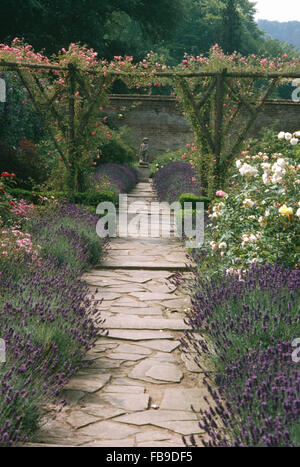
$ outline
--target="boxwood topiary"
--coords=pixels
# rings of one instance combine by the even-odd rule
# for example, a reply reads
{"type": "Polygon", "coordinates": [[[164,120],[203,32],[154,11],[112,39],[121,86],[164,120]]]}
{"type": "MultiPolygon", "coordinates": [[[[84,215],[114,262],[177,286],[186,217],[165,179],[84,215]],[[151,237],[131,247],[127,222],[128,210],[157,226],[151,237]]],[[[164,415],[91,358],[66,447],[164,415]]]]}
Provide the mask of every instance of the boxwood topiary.
{"type": "Polygon", "coordinates": [[[192,209],[195,210],[196,208],[196,203],[203,202],[204,204],[204,209],[207,210],[211,201],[211,199],[207,197],[203,196],[198,196],[194,194],[190,193],[184,193],[179,197],[179,201],[183,209],[184,207],[184,203],[188,202],[191,203],[192,203],[192,209]]]}

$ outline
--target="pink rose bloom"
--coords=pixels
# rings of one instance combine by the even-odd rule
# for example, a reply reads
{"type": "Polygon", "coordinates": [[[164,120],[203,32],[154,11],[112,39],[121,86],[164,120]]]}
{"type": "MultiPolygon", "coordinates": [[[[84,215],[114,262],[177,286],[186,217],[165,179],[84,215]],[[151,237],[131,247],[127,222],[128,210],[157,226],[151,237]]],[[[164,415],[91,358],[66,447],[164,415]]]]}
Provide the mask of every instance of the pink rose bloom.
{"type": "Polygon", "coordinates": [[[226,193],[224,191],[220,190],[216,192],[216,196],[221,197],[225,197],[226,195],[226,193]]]}

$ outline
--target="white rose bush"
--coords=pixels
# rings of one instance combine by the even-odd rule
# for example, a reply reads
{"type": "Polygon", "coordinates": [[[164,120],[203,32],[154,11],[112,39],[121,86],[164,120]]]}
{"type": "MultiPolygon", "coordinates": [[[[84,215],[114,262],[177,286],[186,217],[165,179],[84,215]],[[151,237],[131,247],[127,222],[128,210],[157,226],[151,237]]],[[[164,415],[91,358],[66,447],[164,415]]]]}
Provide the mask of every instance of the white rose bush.
{"type": "Polygon", "coordinates": [[[210,222],[207,228],[205,249],[209,251],[209,255],[222,257],[221,265],[226,266],[229,271],[239,271],[254,263],[276,263],[291,267],[299,267],[300,261],[300,143],[297,148],[300,135],[300,131],[293,133],[282,132],[278,133],[278,139],[284,141],[287,149],[277,153],[267,152],[252,153],[244,150],[236,161],[230,180],[228,191],[222,199],[216,198],[211,207],[209,214],[210,222]]]}
{"type": "MultiPolygon", "coordinates": [[[[300,414],[299,397],[299,365],[292,357],[294,339],[299,336],[300,326],[299,312],[300,296],[300,145],[292,143],[293,138],[298,139],[298,134],[282,132],[271,137],[269,132],[253,142],[248,141],[247,151],[242,152],[228,172],[230,176],[225,191],[218,190],[209,210],[209,221],[205,231],[205,240],[202,248],[191,253],[198,267],[193,268],[192,281],[188,278],[188,286],[192,292],[191,308],[186,312],[188,328],[181,344],[188,349],[193,348],[193,360],[202,371],[205,377],[203,381],[213,400],[199,418],[201,428],[205,434],[200,437],[202,445],[212,447],[261,447],[300,446],[299,418],[300,414]]],[[[198,439],[191,435],[190,444],[196,447],[198,439]]]]}

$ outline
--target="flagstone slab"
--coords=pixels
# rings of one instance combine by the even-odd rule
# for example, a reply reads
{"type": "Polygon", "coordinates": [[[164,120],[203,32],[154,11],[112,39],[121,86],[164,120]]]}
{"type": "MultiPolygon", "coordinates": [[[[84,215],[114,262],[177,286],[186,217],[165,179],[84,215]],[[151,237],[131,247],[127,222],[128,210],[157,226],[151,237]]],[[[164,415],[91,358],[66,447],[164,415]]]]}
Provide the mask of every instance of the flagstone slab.
{"type": "Polygon", "coordinates": [[[37,448],[51,448],[55,447],[56,448],[60,447],[64,448],[71,447],[78,447],[75,445],[60,444],[56,444],[38,443],[28,443],[27,442],[26,447],[37,448]]]}
{"type": "Polygon", "coordinates": [[[163,429],[164,430],[154,429],[156,428],[152,428],[137,434],[135,437],[137,442],[137,443],[154,442],[159,441],[178,442],[182,442],[181,438],[180,437],[175,435],[175,436],[168,431],[163,429]]]}
{"type": "Polygon", "coordinates": [[[182,440],[178,440],[177,442],[159,441],[153,441],[139,443],[138,442],[137,447],[158,448],[169,448],[174,449],[178,447],[185,447],[184,442],[183,444],[182,440]]]}
{"type": "Polygon", "coordinates": [[[197,421],[197,416],[192,412],[185,411],[155,410],[150,410],[123,415],[114,419],[118,422],[127,424],[140,426],[147,425],[156,425],[162,422],[177,421],[197,421]]]}
{"type": "Polygon", "coordinates": [[[127,440],[121,439],[118,440],[94,441],[87,443],[81,445],[81,447],[89,447],[93,448],[106,447],[134,447],[134,439],[129,439],[127,440]]]}
{"type": "Polygon", "coordinates": [[[157,423],[154,425],[164,428],[166,428],[182,435],[188,435],[195,434],[203,432],[203,431],[199,426],[199,422],[193,421],[161,421],[157,423]]]}
{"type": "Polygon", "coordinates": [[[124,296],[111,305],[111,308],[116,307],[122,307],[141,308],[145,308],[145,304],[133,299],[134,298],[127,298],[124,296]]]}
{"type": "Polygon", "coordinates": [[[159,381],[176,382],[180,382],[183,377],[183,373],[182,372],[176,365],[172,364],[166,364],[168,363],[164,364],[160,364],[152,367],[144,374],[148,377],[159,380],[159,381]]]}
{"type": "Polygon", "coordinates": [[[183,310],[189,308],[191,304],[189,298],[178,298],[176,299],[168,300],[165,305],[168,308],[176,308],[180,310],[183,310]]]}
{"type": "Polygon", "coordinates": [[[140,363],[130,372],[128,376],[133,379],[136,379],[154,383],[155,384],[166,384],[169,382],[176,382],[181,380],[182,376],[182,372],[177,372],[177,367],[173,363],[167,362],[162,363],[159,359],[148,358],[140,363]],[[155,378],[149,375],[149,370],[153,376],[155,374],[155,378]],[[164,370],[163,372],[161,366],[165,366],[164,370]]]}
{"type": "Polygon", "coordinates": [[[96,343],[93,349],[94,352],[98,352],[102,353],[104,351],[116,348],[118,345],[117,343],[105,342],[104,342],[101,340],[105,338],[100,338],[96,343]]]}
{"type": "Polygon", "coordinates": [[[112,301],[117,299],[121,297],[121,294],[119,294],[111,292],[102,291],[100,292],[92,291],[91,296],[95,300],[112,301]]]}
{"type": "Polygon", "coordinates": [[[135,330],[127,330],[111,329],[113,330],[109,330],[109,332],[108,336],[114,338],[137,341],[141,340],[162,339],[173,339],[173,337],[170,333],[161,331],[157,331],[135,330]]]}
{"type": "Polygon", "coordinates": [[[156,352],[155,354],[151,355],[151,359],[154,359],[155,362],[159,361],[160,362],[167,362],[169,363],[176,362],[176,358],[174,354],[170,353],[160,352],[156,352]]]}
{"type": "Polygon", "coordinates": [[[177,348],[180,344],[180,341],[160,340],[151,340],[149,341],[141,341],[137,342],[138,347],[139,346],[143,346],[151,349],[160,351],[165,352],[171,352],[177,348]]]}
{"type": "Polygon", "coordinates": [[[129,316],[123,317],[116,317],[108,317],[105,322],[105,327],[108,329],[130,329],[153,330],[183,330],[188,329],[188,327],[183,320],[172,319],[172,320],[167,319],[151,318],[140,318],[136,317],[134,318],[129,316]]]}
{"type": "Polygon", "coordinates": [[[95,417],[97,417],[98,420],[101,419],[105,420],[113,418],[121,415],[127,412],[124,411],[124,410],[117,408],[107,404],[105,405],[98,404],[98,405],[89,404],[89,405],[85,407],[81,407],[81,411],[86,413],[95,417]]]}
{"type": "Polygon", "coordinates": [[[70,427],[66,428],[60,428],[58,427],[54,430],[46,428],[39,431],[38,439],[39,443],[49,445],[55,445],[55,447],[60,447],[62,446],[69,447],[79,446],[86,442],[92,441],[88,437],[80,436],[77,431],[75,432],[71,432],[70,427]]]}
{"type": "Polygon", "coordinates": [[[207,405],[203,398],[204,395],[207,395],[207,391],[202,387],[197,388],[170,388],[165,390],[163,398],[159,408],[166,410],[178,410],[178,406],[183,410],[188,411],[192,411],[191,405],[197,413],[200,409],[207,408],[207,405]]]}
{"type": "Polygon", "coordinates": [[[109,359],[118,360],[123,360],[124,362],[133,361],[138,361],[145,358],[146,357],[145,355],[129,353],[110,353],[108,356],[109,359]]]}
{"type": "Polygon", "coordinates": [[[126,377],[115,377],[117,378],[113,378],[110,383],[112,385],[133,386],[140,386],[144,388],[144,385],[141,383],[137,381],[133,381],[130,379],[126,377]]]}
{"type": "Polygon", "coordinates": [[[123,385],[115,385],[109,384],[111,385],[106,386],[103,391],[105,392],[112,393],[116,393],[135,394],[141,394],[145,393],[145,388],[142,386],[137,386],[129,385],[131,386],[126,385],[122,386],[123,385]]]}
{"type": "Polygon", "coordinates": [[[112,280],[112,278],[105,280],[102,277],[92,276],[93,277],[85,280],[85,281],[88,285],[89,286],[93,286],[89,288],[91,289],[93,287],[101,287],[105,290],[107,291],[109,287],[114,285],[117,286],[120,284],[120,281],[114,280],[112,280]]]}
{"type": "MultiPolygon", "coordinates": [[[[108,291],[112,293],[123,294],[123,293],[127,294],[136,293],[144,293],[142,292],[146,289],[142,287],[137,284],[138,285],[132,284],[128,284],[122,285],[118,284],[113,286],[108,286],[102,289],[108,291]]],[[[101,294],[102,290],[100,286],[98,289],[98,293],[101,294]]]]}
{"type": "Polygon", "coordinates": [[[134,428],[127,426],[122,425],[118,423],[106,421],[96,423],[79,430],[82,434],[98,439],[103,439],[118,440],[125,439],[133,435],[139,431],[134,428]]]}
{"type": "Polygon", "coordinates": [[[150,282],[142,285],[145,292],[146,291],[152,293],[153,290],[155,290],[155,293],[161,293],[165,294],[165,293],[169,294],[174,292],[178,289],[177,288],[176,286],[172,287],[167,286],[169,285],[164,286],[155,284],[154,286],[153,281],[150,282]]]}
{"type": "Polygon", "coordinates": [[[176,299],[177,297],[171,294],[161,293],[141,292],[135,292],[131,294],[131,295],[143,301],[150,301],[154,300],[156,301],[173,300],[174,298],[176,299]]]}
{"type": "Polygon", "coordinates": [[[111,375],[107,374],[101,374],[96,377],[91,377],[85,376],[79,377],[77,376],[73,377],[65,387],[65,389],[70,390],[75,390],[79,391],[92,393],[97,391],[101,389],[105,384],[107,384],[111,377],[111,375]]]}
{"type": "Polygon", "coordinates": [[[121,261],[106,259],[101,263],[101,268],[115,268],[117,267],[126,269],[130,268],[135,269],[143,268],[153,270],[151,269],[159,268],[165,270],[167,269],[172,270],[187,270],[186,264],[182,262],[173,262],[175,263],[164,261],[158,261],[154,262],[153,260],[142,261],[140,257],[137,261],[129,260],[119,260],[121,261]]]}
{"type": "Polygon", "coordinates": [[[103,393],[101,397],[104,400],[117,407],[125,410],[134,411],[144,410],[148,408],[149,404],[149,395],[141,393],[124,393],[126,394],[120,393],[103,393]]]}
{"type": "Polygon", "coordinates": [[[140,308],[124,307],[126,306],[122,307],[114,306],[110,308],[111,313],[114,313],[122,315],[140,315],[145,316],[143,315],[158,316],[162,316],[162,310],[159,308],[152,307],[146,308],[140,307],[140,308]]]}
{"type": "Polygon", "coordinates": [[[117,352],[131,354],[140,354],[145,355],[143,356],[149,355],[153,352],[152,351],[139,345],[130,344],[122,343],[124,344],[120,344],[115,351],[117,352]]]}
{"type": "Polygon", "coordinates": [[[148,278],[127,276],[118,277],[119,282],[123,284],[125,282],[129,283],[146,284],[150,281],[152,280],[152,278],[148,278]]]}
{"type": "Polygon", "coordinates": [[[99,421],[99,417],[93,416],[78,410],[75,411],[75,410],[65,417],[66,422],[70,424],[73,428],[77,428],[75,429],[81,428],[95,422],[99,421]]]}
{"type": "Polygon", "coordinates": [[[108,358],[104,358],[102,357],[100,358],[92,361],[92,362],[89,366],[89,368],[94,369],[98,369],[100,370],[119,368],[121,365],[125,360],[118,360],[116,361],[108,358]]]}

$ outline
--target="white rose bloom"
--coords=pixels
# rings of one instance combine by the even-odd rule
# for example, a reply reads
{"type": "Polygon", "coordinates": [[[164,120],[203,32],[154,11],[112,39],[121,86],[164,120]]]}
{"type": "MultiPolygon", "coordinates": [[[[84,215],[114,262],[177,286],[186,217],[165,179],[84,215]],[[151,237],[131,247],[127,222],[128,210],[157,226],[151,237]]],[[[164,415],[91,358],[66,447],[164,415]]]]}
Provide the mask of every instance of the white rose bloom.
{"type": "Polygon", "coordinates": [[[227,243],[225,242],[221,242],[219,245],[219,249],[226,249],[227,247],[227,243]]]}
{"type": "Polygon", "coordinates": [[[249,242],[250,241],[249,236],[248,234],[244,234],[243,236],[242,234],[242,240],[243,244],[245,244],[249,242]]]}
{"type": "Polygon", "coordinates": [[[212,242],[211,240],[210,245],[213,250],[217,248],[217,243],[213,241],[212,242]]]}
{"type": "Polygon", "coordinates": [[[296,212],[296,216],[300,219],[300,207],[296,212]]]}
{"type": "Polygon", "coordinates": [[[283,177],[282,177],[281,173],[275,173],[272,178],[272,183],[275,184],[279,184],[283,181],[283,177]]]}
{"type": "Polygon", "coordinates": [[[281,131],[278,135],[278,139],[281,140],[285,138],[285,132],[281,131]]]}
{"type": "Polygon", "coordinates": [[[246,209],[249,208],[253,207],[255,205],[255,201],[254,203],[251,199],[245,199],[243,202],[244,209],[245,207],[246,209]]]}
{"type": "Polygon", "coordinates": [[[300,131],[295,131],[297,132],[294,132],[293,136],[296,138],[300,138],[300,131]]]}
{"type": "Polygon", "coordinates": [[[281,158],[279,158],[276,162],[277,166],[284,168],[286,166],[286,162],[285,159],[281,158]]]}
{"type": "Polygon", "coordinates": [[[299,140],[298,138],[291,138],[290,143],[293,145],[297,145],[299,140]]]}
{"type": "Polygon", "coordinates": [[[269,173],[270,173],[271,169],[271,164],[269,163],[262,163],[261,166],[263,168],[264,172],[269,173]]]}
{"type": "Polygon", "coordinates": [[[257,176],[258,174],[258,170],[254,167],[246,163],[245,162],[239,170],[242,176],[257,176]]]}
{"type": "Polygon", "coordinates": [[[263,181],[264,184],[267,185],[271,183],[271,181],[267,173],[264,173],[262,177],[263,181]]]}
{"type": "Polygon", "coordinates": [[[275,165],[272,167],[272,171],[276,174],[281,175],[281,176],[285,174],[285,169],[284,169],[281,167],[277,165],[275,165]]]}
{"type": "Polygon", "coordinates": [[[285,138],[287,141],[291,140],[292,136],[292,134],[288,132],[286,133],[285,134],[285,138]]]}
{"type": "Polygon", "coordinates": [[[238,169],[242,166],[242,162],[239,160],[236,161],[236,166],[238,169]]]}

